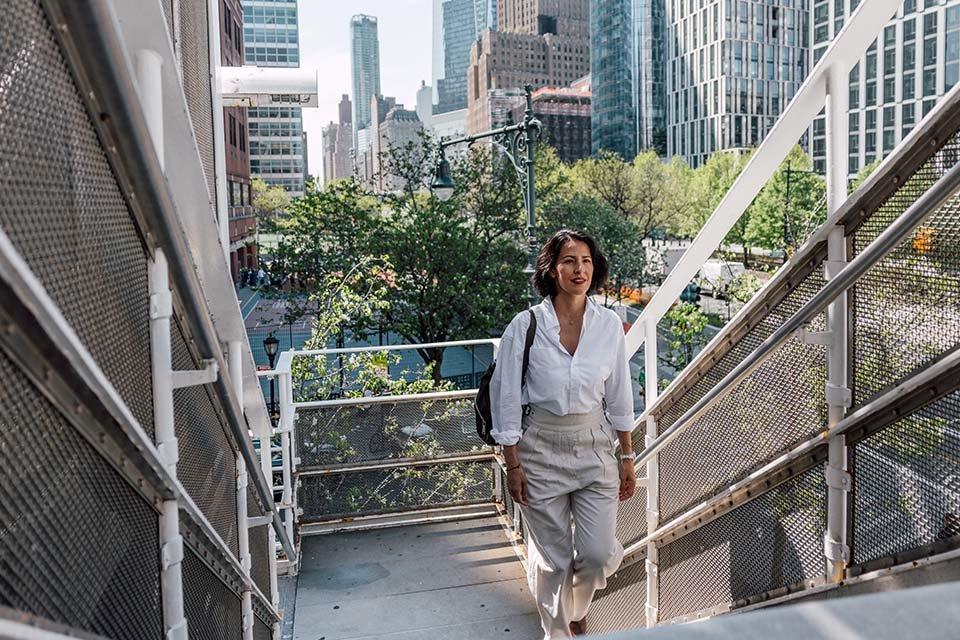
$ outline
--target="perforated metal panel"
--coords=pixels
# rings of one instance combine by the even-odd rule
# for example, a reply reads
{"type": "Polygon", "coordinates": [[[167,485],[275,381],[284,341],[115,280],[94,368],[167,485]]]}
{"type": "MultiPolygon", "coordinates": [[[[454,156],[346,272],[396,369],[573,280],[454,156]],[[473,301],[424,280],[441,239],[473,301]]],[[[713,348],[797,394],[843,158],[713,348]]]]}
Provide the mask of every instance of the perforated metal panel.
{"type": "Polygon", "coordinates": [[[299,409],[295,428],[302,468],[394,458],[426,459],[448,454],[490,449],[476,435],[474,410],[471,399],[450,400],[410,401],[395,403],[340,407],[299,409]]]}
{"type": "Polygon", "coordinates": [[[272,640],[272,631],[270,627],[257,617],[254,626],[254,640],[272,640]]]}
{"type": "Polygon", "coordinates": [[[607,580],[607,586],[595,594],[588,618],[590,633],[606,633],[644,628],[646,624],[645,606],[646,602],[646,579],[645,564],[643,560],[617,572],[607,580]]]}
{"type": "Polygon", "coordinates": [[[145,430],[152,435],[153,429],[147,269],[144,248],[47,20],[35,0],[12,0],[3,5],[5,20],[0,23],[0,142],[0,225],[145,430]]]}
{"type": "Polygon", "coordinates": [[[955,392],[898,421],[853,446],[855,478],[853,541],[853,560],[859,564],[907,551],[938,541],[960,537],[960,392],[955,392]]]}
{"type": "MultiPolygon", "coordinates": [[[[251,557],[251,575],[254,581],[266,597],[271,598],[270,581],[270,555],[273,551],[270,546],[269,525],[248,528],[249,549],[251,557]]],[[[251,482],[248,486],[248,496],[247,500],[249,517],[259,517],[264,515],[264,511],[260,506],[251,482]]]]}
{"type": "MultiPolygon", "coordinates": [[[[662,450],[659,456],[660,472],[660,509],[662,522],[671,519],[820,431],[826,423],[824,388],[826,380],[826,348],[790,339],[760,366],[699,418],[680,436],[662,450]]],[[[818,267],[740,341],[676,404],[663,415],[657,425],[661,434],[706,392],[705,385],[717,385],[723,377],[806,303],[823,285],[822,270],[818,267]]],[[[809,325],[812,330],[823,330],[822,316],[809,325]]]]}
{"type": "Polygon", "coordinates": [[[398,510],[444,504],[490,500],[493,491],[492,470],[489,461],[448,463],[419,467],[406,467],[348,473],[335,473],[300,477],[299,505],[303,508],[302,521],[341,515],[358,515],[366,513],[398,510]]]}
{"type": "MultiPolygon", "coordinates": [[[[238,552],[236,501],[236,452],[215,409],[211,396],[203,385],[174,390],[175,425],[178,441],[179,459],[177,467],[178,477],[190,495],[235,556],[238,552]]],[[[172,331],[173,366],[175,370],[188,370],[201,368],[200,363],[189,351],[182,331],[178,324],[172,331]]]]}
{"type": "Polygon", "coordinates": [[[208,640],[240,640],[242,636],[242,610],[240,597],[217,577],[192,549],[185,547],[182,568],[184,588],[184,607],[190,637],[208,640]]]}
{"type": "Polygon", "coordinates": [[[162,631],[159,584],[158,515],[29,382],[5,355],[0,354],[0,605],[21,610],[58,622],[117,639],[161,639],[162,631]]]}
{"type": "Polygon", "coordinates": [[[824,568],[822,552],[825,511],[825,486],[822,467],[815,467],[758,498],[682,537],[661,547],[659,551],[660,591],[660,617],[662,621],[732,603],[776,589],[821,576],[824,568]]]}
{"type": "MultiPolygon", "coordinates": [[[[912,236],[866,274],[854,288],[855,404],[860,405],[914,371],[921,369],[960,344],[960,197],[954,196],[949,203],[928,217],[912,236]]],[[[960,136],[955,135],[887,200],[851,237],[853,253],[859,253],[960,159],[960,136]]]]}
{"type": "Polygon", "coordinates": [[[180,35],[183,88],[208,188],[211,203],[216,203],[213,109],[212,104],[207,0],[179,0],[180,35]]]}

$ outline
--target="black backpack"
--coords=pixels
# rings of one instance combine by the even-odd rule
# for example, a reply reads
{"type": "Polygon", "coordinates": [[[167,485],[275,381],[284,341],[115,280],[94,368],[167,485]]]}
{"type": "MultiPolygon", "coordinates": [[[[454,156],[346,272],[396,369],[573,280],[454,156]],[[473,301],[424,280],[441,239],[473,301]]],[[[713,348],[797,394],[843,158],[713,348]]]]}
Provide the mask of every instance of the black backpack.
{"type": "MultiPolygon", "coordinates": [[[[482,376],[474,403],[477,435],[488,445],[498,445],[491,435],[492,423],[490,389],[490,381],[495,370],[496,362],[494,361],[489,366],[482,376]]],[[[535,336],[537,324],[533,310],[529,310],[530,322],[526,335],[522,365],[521,385],[524,386],[529,362],[529,352],[535,336]]]]}

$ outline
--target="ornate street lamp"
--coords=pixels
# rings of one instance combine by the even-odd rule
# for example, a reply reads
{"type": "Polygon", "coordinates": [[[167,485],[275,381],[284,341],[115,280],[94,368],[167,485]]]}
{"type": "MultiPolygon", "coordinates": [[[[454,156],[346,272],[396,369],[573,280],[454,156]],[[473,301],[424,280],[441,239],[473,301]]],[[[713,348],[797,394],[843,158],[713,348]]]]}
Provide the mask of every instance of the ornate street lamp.
{"type": "Polygon", "coordinates": [[[514,167],[523,193],[526,214],[529,263],[523,272],[531,279],[530,306],[536,304],[538,296],[532,282],[538,248],[537,244],[535,224],[535,147],[542,130],[542,124],[533,116],[532,85],[525,85],[526,107],[523,122],[489,131],[449,140],[441,140],[439,146],[439,155],[432,187],[439,199],[445,200],[451,196],[455,186],[444,150],[451,145],[463,143],[470,144],[480,139],[491,138],[494,145],[501,149],[514,167]]]}
{"type": "MultiPolygon", "coordinates": [[[[278,352],[279,341],[271,332],[263,342],[263,346],[269,361],[269,367],[273,370],[275,358],[278,352]]],[[[276,414],[275,391],[275,377],[270,377],[270,413],[271,419],[276,414]]]]}

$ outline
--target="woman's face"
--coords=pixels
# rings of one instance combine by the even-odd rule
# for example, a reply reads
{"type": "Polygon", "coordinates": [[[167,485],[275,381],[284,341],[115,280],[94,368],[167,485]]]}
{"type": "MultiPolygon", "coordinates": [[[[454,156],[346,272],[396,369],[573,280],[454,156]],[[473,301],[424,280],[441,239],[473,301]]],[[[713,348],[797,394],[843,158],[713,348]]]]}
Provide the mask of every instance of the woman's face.
{"type": "Polygon", "coordinates": [[[559,253],[556,264],[549,274],[554,277],[559,292],[577,296],[586,295],[590,288],[593,274],[593,264],[591,252],[587,244],[576,240],[569,240],[562,247],[559,253]]]}

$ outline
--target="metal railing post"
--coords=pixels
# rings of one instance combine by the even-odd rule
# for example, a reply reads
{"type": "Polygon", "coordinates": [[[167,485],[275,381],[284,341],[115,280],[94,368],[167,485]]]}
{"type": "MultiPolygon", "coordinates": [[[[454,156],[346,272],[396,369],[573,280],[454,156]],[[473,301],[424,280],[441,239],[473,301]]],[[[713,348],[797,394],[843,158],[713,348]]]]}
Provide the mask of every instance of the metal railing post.
{"type": "Polygon", "coordinates": [[[294,540],[294,520],[296,516],[296,509],[294,503],[293,478],[292,425],[291,413],[292,405],[291,373],[279,373],[280,401],[280,412],[279,427],[281,435],[282,475],[283,476],[282,507],[287,510],[287,517],[285,521],[285,527],[290,540],[294,540]]]}
{"type": "MultiPolygon", "coordinates": [[[[157,247],[148,263],[148,280],[150,307],[151,370],[153,391],[153,414],[158,452],[164,467],[175,478],[179,456],[174,418],[172,353],[171,340],[172,295],[170,287],[168,264],[163,249],[157,247]]],[[[187,621],[185,617],[182,569],[183,541],[180,531],[178,500],[163,500],[159,522],[159,536],[161,568],[160,583],[165,639],[170,640],[187,640],[187,621]]],[[[156,51],[140,49],[135,56],[137,89],[156,157],[162,170],[165,164],[163,133],[162,58],[156,51]]]]}
{"type": "MultiPolygon", "coordinates": [[[[645,390],[645,408],[652,406],[658,396],[657,343],[657,323],[655,318],[649,318],[644,325],[645,338],[644,342],[645,390]]],[[[647,627],[657,626],[659,615],[659,594],[658,551],[656,542],[652,540],[647,544],[646,571],[646,593],[645,618],[647,627]]],[[[658,455],[654,455],[646,464],[646,507],[645,514],[648,533],[655,531],[659,525],[659,472],[658,455]]],[[[657,437],[657,426],[653,415],[647,415],[646,419],[645,446],[650,446],[657,437]]]]}
{"type": "MultiPolygon", "coordinates": [[[[271,602],[275,608],[279,608],[279,601],[277,577],[277,562],[276,558],[277,544],[276,533],[271,525],[267,527],[268,540],[268,555],[270,567],[270,594],[271,602]]],[[[272,492],[273,475],[272,468],[272,437],[260,438],[260,452],[261,470],[267,480],[272,492]]],[[[272,503],[271,508],[276,509],[276,505],[272,503]]]]}
{"type": "MultiPolygon", "coordinates": [[[[249,545],[248,512],[247,496],[248,476],[246,465],[242,455],[236,455],[236,499],[238,534],[238,546],[239,560],[244,573],[249,577],[251,573],[251,557],[249,545]]],[[[230,376],[233,383],[238,397],[242,397],[242,346],[240,341],[229,341],[228,346],[228,363],[230,376]]],[[[242,592],[242,631],[244,640],[253,640],[253,624],[254,626],[251,589],[245,585],[242,592]]]]}
{"type": "MultiPolygon", "coordinates": [[[[835,435],[828,440],[828,459],[825,471],[827,490],[827,512],[824,551],[826,562],[826,580],[837,583],[844,579],[846,568],[850,560],[848,502],[852,481],[849,470],[845,435],[835,435]]],[[[847,73],[832,69],[827,79],[826,116],[827,203],[829,216],[841,207],[847,196],[848,104],[847,73]]],[[[849,316],[848,293],[843,292],[827,306],[827,328],[828,334],[826,400],[828,411],[828,428],[832,428],[844,418],[846,411],[853,403],[848,377],[849,316]]],[[[847,242],[843,225],[830,230],[827,240],[827,260],[825,264],[825,280],[832,280],[847,264],[847,242]]]]}

